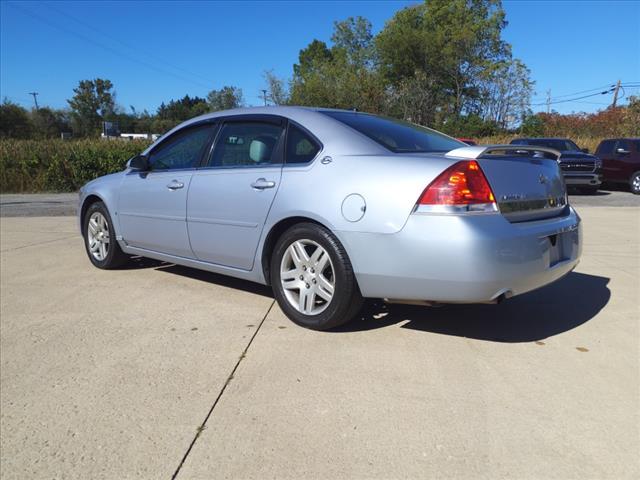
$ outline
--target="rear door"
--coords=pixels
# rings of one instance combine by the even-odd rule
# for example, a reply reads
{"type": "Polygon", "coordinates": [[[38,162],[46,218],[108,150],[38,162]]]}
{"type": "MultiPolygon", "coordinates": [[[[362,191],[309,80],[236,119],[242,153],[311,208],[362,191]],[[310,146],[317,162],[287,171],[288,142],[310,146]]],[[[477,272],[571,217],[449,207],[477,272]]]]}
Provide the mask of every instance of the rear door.
{"type": "Polygon", "coordinates": [[[188,196],[187,221],[190,242],[196,258],[202,261],[247,270],[252,268],[256,250],[266,218],[280,183],[282,167],[285,120],[274,116],[242,116],[224,121],[217,136],[214,148],[205,167],[197,171],[192,178],[188,196]]]}
{"type": "Polygon", "coordinates": [[[173,134],[153,149],[149,155],[150,170],[145,172],[133,171],[127,173],[121,186],[119,198],[119,219],[122,236],[127,245],[139,248],[182,257],[193,257],[186,226],[186,201],[192,175],[211,142],[215,126],[207,123],[183,129],[173,134]]]}
{"type": "Polygon", "coordinates": [[[605,181],[608,180],[613,180],[617,178],[614,154],[614,147],[617,140],[605,140],[601,142],[596,151],[596,155],[602,160],[602,169],[605,181]]]}

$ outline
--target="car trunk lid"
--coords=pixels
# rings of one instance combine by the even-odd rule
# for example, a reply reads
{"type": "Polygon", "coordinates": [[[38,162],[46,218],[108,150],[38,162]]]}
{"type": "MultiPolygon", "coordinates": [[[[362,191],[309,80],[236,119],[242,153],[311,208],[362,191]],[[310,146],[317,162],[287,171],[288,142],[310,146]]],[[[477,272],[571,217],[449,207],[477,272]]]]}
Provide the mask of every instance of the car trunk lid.
{"type": "Polygon", "coordinates": [[[531,221],[558,216],[567,208],[566,188],[557,159],[561,154],[557,151],[549,148],[506,145],[494,145],[492,146],[464,147],[447,153],[446,157],[473,159],[479,163],[492,189],[499,208],[504,217],[513,222],[531,221]]]}

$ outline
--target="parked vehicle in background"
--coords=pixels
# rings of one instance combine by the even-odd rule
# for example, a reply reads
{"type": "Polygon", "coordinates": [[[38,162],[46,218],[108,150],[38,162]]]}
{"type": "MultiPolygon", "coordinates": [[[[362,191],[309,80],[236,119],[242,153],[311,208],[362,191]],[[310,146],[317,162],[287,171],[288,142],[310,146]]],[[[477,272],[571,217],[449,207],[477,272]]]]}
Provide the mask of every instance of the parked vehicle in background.
{"type": "MultiPolygon", "coordinates": [[[[122,264],[131,255],[143,256],[271,285],[282,311],[294,322],[313,329],[328,329],[349,321],[358,313],[364,297],[385,298],[394,303],[493,303],[547,285],[570,272],[578,263],[581,252],[581,219],[568,203],[565,186],[556,160],[560,152],[542,147],[470,146],[432,130],[402,121],[351,111],[289,107],[267,107],[217,112],[182,123],[128,163],[126,170],[88,182],[80,191],[79,219],[89,260],[98,268],[109,269],[122,264]],[[520,148],[553,154],[553,159],[524,157],[513,153],[520,148]]],[[[150,302],[153,290],[145,290],[150,302]]]]}
{"type": "Polygon", "coordinates": [[[573,187],[581,191],[589,193],[595,193],[602,183],[602,162],[597,156],[589,154],[588,149],[580,149],[571,139],[555,138],[519,138],[511,141],[512,145],[540,146],[554,149],[560,151],[561,155],[559,161],[563,176],[568,187],[573,187]]]}
{"type": "Polygon", "coordinates": [[[469,138],[458,138],[456,139],[466,144],[471,146],[475,146],[479,144],[474,140],[469,138]]]}
{"type": "Polygon", "coordinates": [[[617,138],[615,139],[606,139],[601,142],[596,149],[596,153],[603,162],[603,174],[604,182],[629,185],[631,192],[637,195],[640,194],[640,138],[617,138]]]}

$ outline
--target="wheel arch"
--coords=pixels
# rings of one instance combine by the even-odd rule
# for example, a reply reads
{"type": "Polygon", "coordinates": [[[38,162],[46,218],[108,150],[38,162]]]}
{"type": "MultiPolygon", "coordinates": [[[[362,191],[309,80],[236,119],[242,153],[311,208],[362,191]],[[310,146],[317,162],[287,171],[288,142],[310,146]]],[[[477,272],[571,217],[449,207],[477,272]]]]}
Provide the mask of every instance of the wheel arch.
{"type": "Polygon", "coordinates": [[[90,193],[83,201],[81,207],[79,216],[81,233],[83,237],[85,233],[83,228],[84,220],[87,211],[91,205],[98,202],[102,202],[106,204],[102,198],[94,193],[90,193]]]}
{"type": "Polygon", "coordinates": [[[273,252],[276,242],[284,232],[296,224],[305,223],[312,223],[320,226],[326,229],[335,235],[335,232],[326,224],[316,219],[302,215],[298,215],[296,216],[288,217],[280,220],[272,226],[266,236],[262,247],[261,260],[261,266],[265,281],[267,285],[270,285],[270,265],[273,252]]]}

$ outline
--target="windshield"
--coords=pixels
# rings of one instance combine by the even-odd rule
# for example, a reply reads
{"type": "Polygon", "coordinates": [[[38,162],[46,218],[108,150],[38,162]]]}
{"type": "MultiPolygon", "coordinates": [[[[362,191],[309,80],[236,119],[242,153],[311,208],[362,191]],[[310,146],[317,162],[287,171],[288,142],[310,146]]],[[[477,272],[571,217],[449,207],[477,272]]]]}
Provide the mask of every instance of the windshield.
{"type": "Polygon", "coordinates": [[[527,143],[531,145],[538,146],[542,146],[552,148],[561,151],[580,151],[579,147],[575,143],[570,140],[562,139],[530,139],[527,143]]]}
{"type": "Polygon", "coordinates": [[[390,150],[397,153],[436,152],[447,152],[467,145],[431,129],[400,120],[363,113],[338,111],[320,111],[324,114],[337,120],[370,138],[390,150]]]}

